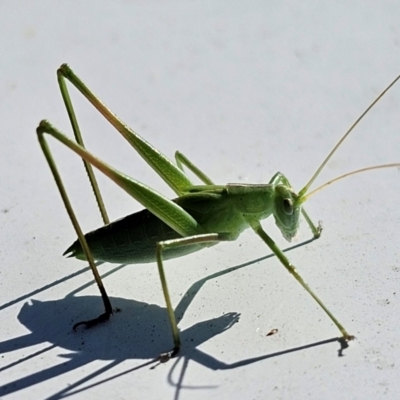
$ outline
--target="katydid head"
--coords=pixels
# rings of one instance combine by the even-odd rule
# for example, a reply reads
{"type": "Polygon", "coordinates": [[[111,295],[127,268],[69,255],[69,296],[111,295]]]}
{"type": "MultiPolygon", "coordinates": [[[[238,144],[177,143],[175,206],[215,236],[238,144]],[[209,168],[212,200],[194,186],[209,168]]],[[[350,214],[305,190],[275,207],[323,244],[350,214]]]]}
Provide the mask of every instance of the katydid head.
{"type": "Polygon", "coordinates": [[[298,201],[300,197],[292,189],[285,185],[280,184],[275,187],[274,204],[274,209],[273,213],[276,224],[280,230],[285,239],[290,242],[297,234],[299,227],[299,221],[301,210],[301,206],[298,201]]]}
{"type": "Polygon", "coordinates": [[[274,201],[273,214],[277,225],[285,239],[291,242],[292,239],[295,238],[299,229],[299,220],[302,209],[302,204],[312,196],[326,187],[342,179],[362,172],[385,168],[391,168],[396,167],[400,169],[400,163],[392,163],[364,168],[346,173],[327,182],[312,191],[307,193],[304,189],[297,194],[291,187],[281,184],[276,185],[274,189],[274,201]]]}

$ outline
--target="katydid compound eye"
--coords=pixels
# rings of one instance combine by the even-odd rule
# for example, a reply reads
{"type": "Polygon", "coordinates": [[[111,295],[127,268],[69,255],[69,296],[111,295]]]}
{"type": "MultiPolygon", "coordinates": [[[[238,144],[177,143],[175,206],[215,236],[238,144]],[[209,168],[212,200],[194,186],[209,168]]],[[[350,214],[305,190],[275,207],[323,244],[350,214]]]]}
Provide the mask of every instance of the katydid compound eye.
{"type": "Polygon", "coordinates": [[[286,198],[283,201],[283,208],[284,212],[288,215],[292,215],[293,213],[293,204],[291,200],[292,199],[286,198]]]}

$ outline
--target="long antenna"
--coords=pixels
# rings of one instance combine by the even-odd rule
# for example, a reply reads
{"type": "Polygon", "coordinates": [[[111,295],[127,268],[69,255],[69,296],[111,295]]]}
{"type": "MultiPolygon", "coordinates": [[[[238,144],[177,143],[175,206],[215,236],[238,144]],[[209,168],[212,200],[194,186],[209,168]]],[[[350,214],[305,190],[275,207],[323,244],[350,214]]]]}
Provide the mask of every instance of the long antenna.
{"type": "Polygon", "coordinates": [[[400,75],[395,78],[385,90],[374,100],[360,116],[351,126],[334,147],[316,171],[312,177],[306,185],[302,189],[299,193],[299,197],[303,197],[314,181],[320,173],[337,149],[363,118],[371,109],[385,94],[400,78],[400,75]]]}
{"type": "Polygon", "coordinates": [[[389,164],[386,164],[373,166],[360,169],[350,172],[347,173],[333,179],[323,184],[309,193],[299,198],[298,203],[298,204],[302,204],[312,196],[324,188],[338,181],[350,176],[363,172],[379,169],[396,167],[400,168],[400,163],[393,163],[389,164]]]}

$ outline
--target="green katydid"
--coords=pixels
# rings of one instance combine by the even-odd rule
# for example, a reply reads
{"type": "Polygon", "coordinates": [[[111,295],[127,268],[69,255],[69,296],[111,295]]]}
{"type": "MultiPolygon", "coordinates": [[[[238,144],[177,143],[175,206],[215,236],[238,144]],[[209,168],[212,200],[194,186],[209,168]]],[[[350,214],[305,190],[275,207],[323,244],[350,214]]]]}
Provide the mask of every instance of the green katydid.
{"type": "Polygon", "coordinates": [[[176,355],[180,348],[180,337],[166,282],[163,260],[182,256],[220,242],[235,240],[243,230],[250,227],[268,246],[284,266],[323,309],[339,330],[345,342],[353,338],[307,285],[287,258],[261,226],[260,221],[272,215],[283,236],[289,241],[297,234],[301,213],[312,230],[315,239],[321,235],[321,225],[315,226],[305,211],[302,204],[315,193],[330,184],[351,175],[379,168],[400,167],[400,163],[385,164],[357,170],[335,178],[309,193],[309,188],[336,150],[359,122],[384,94],[399,80],[400,75],[381,93],[348,130],[334,147],[305,186],[297,193],[291,186],[287,178],[278,171],[267,184],[239,184],[217,185],[179,151],[175,153],[176,164],[130,129],[98,99],[67,65],[63,64],[57,72],[59,86],[72,126],[76,141],[71,140],[46,121],[41,121],[37,129],[38,138],[59,190],[64,204],[78,236],[78,240],[69,247],[64,254],[88,261],[103,299],[105,312],[97,318],[77,323],[74,328],[80,325],[89,327],[109,319],[113,312],[110,302],[95,264],[95,260],[131,264],[136,263],[157,262],[160,277],[173,337],[174,348],[159,357],[163,362],[176,355]],[[93,155],[85,149],[66,83],[67,79],[111,123],[157,173],[173,190],[178,197],[171,200],[140,182],[118,171],[93,155]],[[78,154],[83,159],[105,226],[84,235],[73,210],[50,150],[43,134],[49,134],[78,154]],[[143,205],[145,209],[110,224],[92,167],[93,165],[143,205]],[[202,185],[194,185],[184,171],[184,166],[202,181],[202,185]]]}

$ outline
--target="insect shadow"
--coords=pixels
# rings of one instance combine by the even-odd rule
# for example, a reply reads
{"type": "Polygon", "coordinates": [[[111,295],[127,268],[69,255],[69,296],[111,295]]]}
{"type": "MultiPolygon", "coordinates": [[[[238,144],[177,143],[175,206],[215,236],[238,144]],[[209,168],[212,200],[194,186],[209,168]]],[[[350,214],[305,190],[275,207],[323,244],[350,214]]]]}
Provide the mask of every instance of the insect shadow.
{"type": "MultiPolygon", "coordinates": [[[[99,296],[74,296],[94,282],[90,282],[80,287],[63,299],[43,302],[35,300],[22,306],[18,318],[21,324],[31,331],[29,334],[0,343],[0,355],[9,352],[47,342],[53,343],[46,348],[31,354],[16,362],[1,368],[1,372],[41,355],[58,347],[71,352],[58,355],[67,361],[0,386],[0,397],[32,386],[81,367],[96,360],[111,361],[107,365],[54,394],[48,398],[56,399],[77,393],[145,367],[157,366],[159,353],[170,343],[169,328],[165,308],[155,305],[130,299],[112,298],[112,303],[123,312],[116,313],[111,323],[100,325],[95,329],[73,332],[71,327],[77,317],[77,309],[81,313],[89,313],[99,307],[99,296]],[[88,382],[128,359],[136,359],[149,360],[135,367],[93,384],[88,382]]],[[[243,360],[228,364],[198,349],[201,344],[231,328],[239,319],[239,313],[231,312],[216,318],[197,323],[181,332],[183,346],[181,354],[175,361],[168,375],[168,382],[176,388],[176,400],[181,389],[187,388],[183,385],[184,376],[190,360],[213,370],[238,368],[273,357],[336,341],[341,343],[340,355],[347,344],[338,337],[282,351],[243,360]],[[174,383],[173,374],[182,359],[183,363],[178,380],[174,383]]],[[[204,284],[208,281],[275,256],[271,254],[212,274],[197,281],[188,289],[175,310],[177,319],[181,320],[193,300],[204,284]]],[[[288,251],[314,241],[311,239],[286,249],[288,251]]],[[[109,275],[126,266],[122,265],[102,275],[109,275]]],[[[65,281],[68,277],[54,284],[65,281]]]]}

